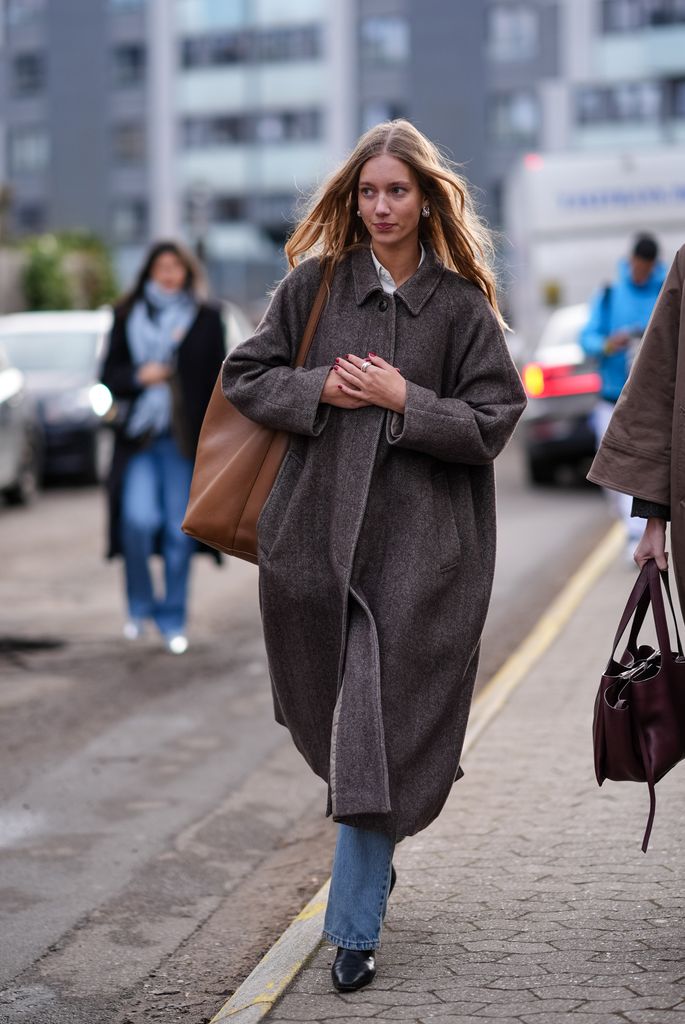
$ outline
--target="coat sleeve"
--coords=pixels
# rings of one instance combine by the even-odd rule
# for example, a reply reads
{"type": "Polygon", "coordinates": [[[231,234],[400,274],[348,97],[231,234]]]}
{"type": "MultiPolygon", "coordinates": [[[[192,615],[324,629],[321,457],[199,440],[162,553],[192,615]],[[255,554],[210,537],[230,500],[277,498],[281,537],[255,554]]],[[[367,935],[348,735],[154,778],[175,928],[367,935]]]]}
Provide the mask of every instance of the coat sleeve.
{"type": "Polygon", "coordinates": [[[387,437],[390,444],[423,452],[443,461],[477,465],[491,463],[506,445],[526,404],[525,392],[510,356],[501,329],[487,300],[478,293],[464,355],[459,366],[456,383],[451,395],[442,398],[431,390],[408,380],[405,410],[403,414],[393,413],[387,417],[387,437]]]}
{"type": "Polygon", "coordinates": [[[109,338],[108,344],[101,371],[101,381],[108,388],[115,398],[134,398],[143,390],[137,380],[127,341],[126,330],[126,318],[120,314],[116,314],[109,338]]]}
{"type": "Polygon", "coordinates": [[[579,338],[581,347],[588,356],[599,359],[604,353],[604,346],[606,342],[606,317],[604,311],[606,289],[602,289],[593,299],[588,320],[581,332],[579,338]]]}
{"type": "Polygon", "coordinates": [[[639,352],[588,475],[589,479],[599,485],[665,506],[670,506],[671,444],[685,259],[685,247],[681,247],[669,271],[652,314],[639,352]]]}
{"type": "Polygon", "coordinates": [[[321,392],[331,367],[323,366],[310,369],[292,367],[320,281],[319,260],[309,259],[291,271],[279,285],[255,334],[235,349],[225,360],[222,373],[223,393],[245,416],[268,427],[308,436],[318,436],[326,426],[330,407],[320,404],[321,392]]]}

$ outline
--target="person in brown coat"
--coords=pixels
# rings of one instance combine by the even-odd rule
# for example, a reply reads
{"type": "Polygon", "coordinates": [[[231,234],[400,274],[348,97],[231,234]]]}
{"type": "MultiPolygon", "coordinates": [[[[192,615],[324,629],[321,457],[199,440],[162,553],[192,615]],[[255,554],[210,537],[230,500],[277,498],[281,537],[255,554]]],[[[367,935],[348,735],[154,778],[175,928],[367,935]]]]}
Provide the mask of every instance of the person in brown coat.
{"type": "Polygon", "coordinates": [[[628,380],[621,394],[588,476],[594,483],[634,496],[633,514],[646,519],[643,535],[635,550],[635,560],[640,567],[650,558],[654,558],[659,568],[667,568],[666,523],[670,519],[674,566],[681,606],[685,607],[685,252],[684,245],[676,255],[660,293],[628,380]]]}
{"type": "Polygon", "coordinates": [[[323,186],[285,248],[292,268],[279,286],[256,333],[229,356],[223,370],[224,393],[248,418],[292,433],[290,448],[258,523],[261,610],[277,715],[314,771],[329,783],[329,812],[340,825],[323,934],[339,948],[332,971],[335,987],[348,992],[372,981],[388,895],[394,881],[392,861],[395,842],[426,827],[441,810],[458,773],[495,561],[495,498],[493,461],[507,442],[525,405],[524,391],[506,348],[489,259],[488,235],[475,214],[465,184],[424,136],[405,120],[378,125],[363,136],[347,161],[323,186]],[[333,270],[328,300],[304,368],[291,366],[322,276],[322,261],[333,270]]]}

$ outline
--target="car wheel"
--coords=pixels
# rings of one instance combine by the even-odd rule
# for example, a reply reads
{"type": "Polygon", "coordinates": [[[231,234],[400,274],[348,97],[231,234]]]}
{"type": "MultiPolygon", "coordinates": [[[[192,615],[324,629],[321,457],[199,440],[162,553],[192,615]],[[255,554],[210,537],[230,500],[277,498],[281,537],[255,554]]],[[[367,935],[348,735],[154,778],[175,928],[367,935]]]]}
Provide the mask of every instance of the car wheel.
{"type": "Polygon", "coordinates": [[[28,436],[25,440],[24,448],[17,478],[14,484],[4,490],[4,494],[7,501],[10,505],[29,505],[35,498],[39,489],[42,473],[41,458],[39,449],[34,439],[28,436]]]}
{"type": "Polygon", "coordinates": [[[539,485],[547,485],[554,484],[556,480],[556,464],[550,460],[529,458],[528,463],[528,473],[530,481],[534,484],[539,485]]]}

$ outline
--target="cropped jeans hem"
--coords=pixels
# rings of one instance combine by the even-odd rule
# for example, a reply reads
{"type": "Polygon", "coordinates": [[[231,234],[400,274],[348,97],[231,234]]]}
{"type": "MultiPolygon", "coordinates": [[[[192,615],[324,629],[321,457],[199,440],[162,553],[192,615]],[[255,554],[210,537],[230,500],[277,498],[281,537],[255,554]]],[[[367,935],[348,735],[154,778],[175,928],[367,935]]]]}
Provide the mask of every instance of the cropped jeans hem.
{"type": "Polygon", "coordinates": [[[363,941],[354,942],[328,932],[325,929],[322,933],[324,938],[341,948],[361,951],[374,950],[380,949],[381,944],[380,936],[376,939],[367,942],[363,941]]]}

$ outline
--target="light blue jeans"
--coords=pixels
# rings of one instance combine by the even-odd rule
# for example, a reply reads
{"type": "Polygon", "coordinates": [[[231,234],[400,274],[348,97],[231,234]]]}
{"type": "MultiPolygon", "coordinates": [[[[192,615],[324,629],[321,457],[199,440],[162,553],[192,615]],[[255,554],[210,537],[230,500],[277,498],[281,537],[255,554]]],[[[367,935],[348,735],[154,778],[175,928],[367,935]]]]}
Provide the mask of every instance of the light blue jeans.
{"type": "Polygon", "coordinates": [[[328,902],[324,922],[323,935],[338,947],[356,950],[377,949],[380,945],[383,920],[386,912],[395,842],[393,838],[382,833],[339,824],[328,902]]]}
{"type": "Polygon", "coordinates": [[[180,530],[188,499],[193,466],[192,461],[181,454],[173,438],[168,434],[154,440],[149,446],[132,456],[126,466],[122,497],[121,538],[124,556],[129,617],[140,620],[152,619],[164,636],[172,636],[185,631],[188,583],[191,557],[197,543],[180,530]],[[160,532],[164,571],[164,596],[155,596],[150,570],[149,560],[154,551],[156,537],[160,532]]]}

